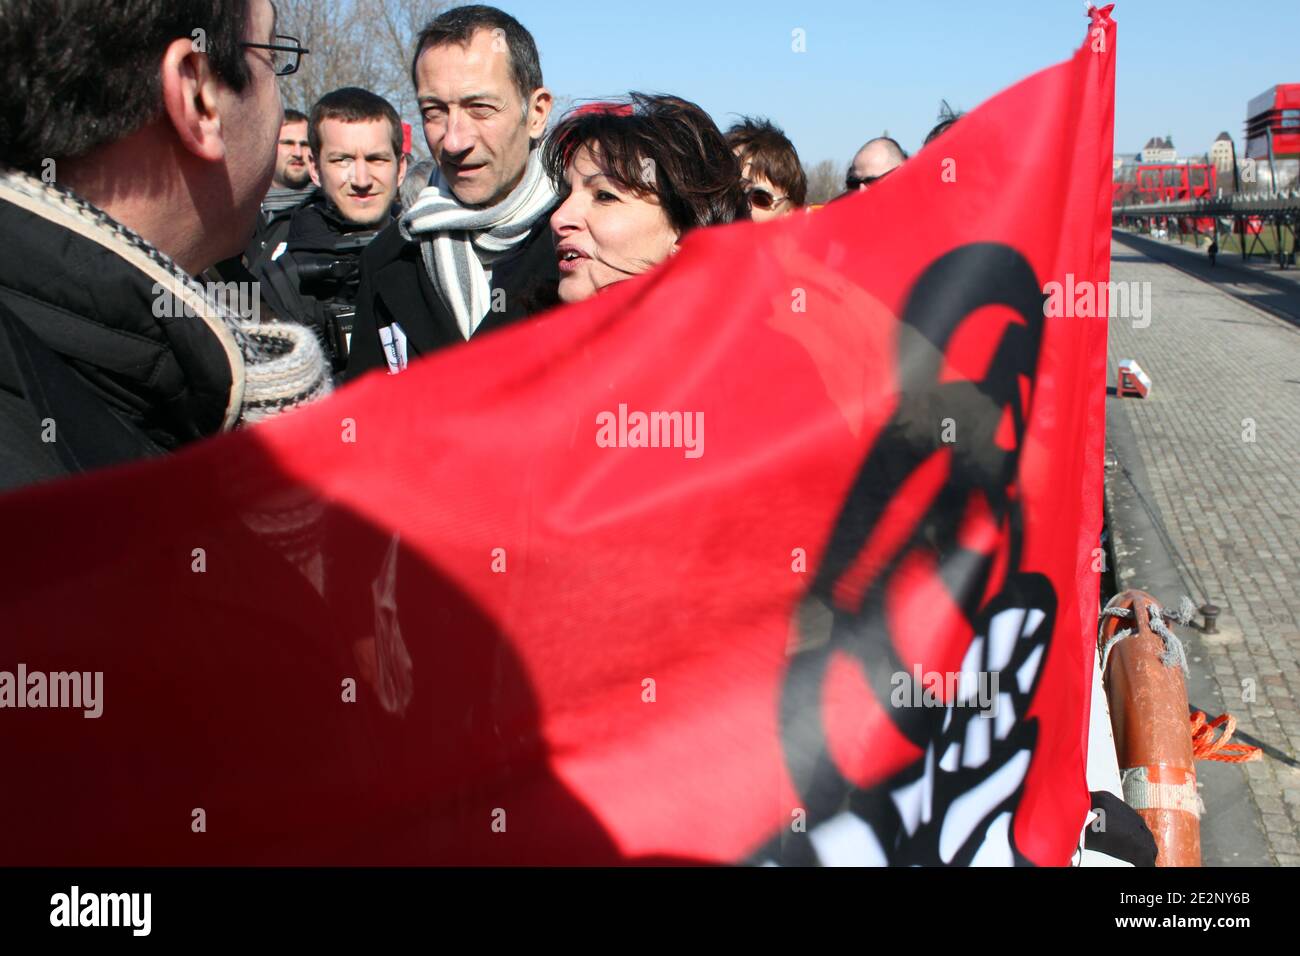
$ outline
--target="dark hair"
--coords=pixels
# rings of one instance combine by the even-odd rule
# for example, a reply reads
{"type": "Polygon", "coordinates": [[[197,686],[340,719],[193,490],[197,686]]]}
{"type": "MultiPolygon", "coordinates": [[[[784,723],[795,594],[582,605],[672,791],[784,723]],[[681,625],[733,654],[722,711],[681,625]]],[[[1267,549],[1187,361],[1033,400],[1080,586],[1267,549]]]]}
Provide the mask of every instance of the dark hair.
{"type": "Polygon", "coordinates": [[[308,138],[311,150],[319,163],[321,142],[320,127],[324,120],[333,119],[348,123],[357,123],[385,119],[390,123],[390,139],[395,160],[400,160],[403,155],[404,132],[396,109],[385,99],[370,91],[355,87],[345,87],[326,94],[312,107],[309,123],[308,138]]]}
{"type": "Polygon", "coordinates": [[[956,117],[940,121],[927,135],[924,140],[923,145],[928,145],[945,132],[957,121],[956,117]]]}
{"type": "Polygon", "coordinates": [[[620,185],[640,195],[656,194],[672,226],[683,234],[693,228],[715,225],[749,218],[748,203],[740,184],[740,169],[727,141],[707,113],[695,104],[674,96],[633,93],[624,102],[581,107],[568,113],[553,130],[544,147],[543,165],[561,193],[566,189],[566,168],[574,153],[583,145],[594,146],[605,173],[620,185]],[[644,160],[652,161],[655,174],[653,185],[646,182],[643,171],[644,160]]]}
{"type": "Polygon", "coordinates": [[[785,191],[793,205],[801,206],[805,203],[807,191],[807,178],[795,148],[782,130],[766,119],[742,117],[727,131],[726,140],[732,151],[739,149],[738,161],[742,171],[746,163],[750,164],[751,172],[762,177],[785,191]]]}
{"type": "Polygon", "coordinates": [[[453,43],[463,46],[470,44],[478,31],[485,30],[492,32],[501,31],[509,53],[511,75],[522,98],[526,104],[534,91],[544,85],[539,55],[532,35],[513,17],[494,7],[483,5],[469,5],[452,9],[432,19],[424,26],[417,39],[411,66],[412,87],[418,91],[417,66],[424,49],[453,43]]]}
{"type": "Polygon", "coordinates": [[[399,187],[399,202],[404,210],[409,209],[416,201],[419,195],[428,184],[431,175],[436,164],[429,158],[418,162],[410,163],[405,177],[399,187]]]}
{"type": "Polygon", "coordinates": [[[282,125],[293,123],[308,122],[308,116],[299,110],[293,109],[285,109],[282,125]]]}
{"type": "Polygon", "coordinates": [[[946,100],[942,100],[939,113],[939,121],[925,137],[923,146],[927,145],[948,130],[965,113],[953,109],[946,100]]]}
{"type": "Polygon", "coordinates": [[[237,93],[242,92],[252,77],[241,43],[245,41],[251,0],[67,0],[57,5],[39,0],[4,0],[0,20],[0,162],[32,171],[46,160],[79,157],[104,144],[116,142],[148,124],[162,112],[161,59],[167,46],[177,39],[191,40],[200,29],[213,71],[220,80],[237,93]]]}

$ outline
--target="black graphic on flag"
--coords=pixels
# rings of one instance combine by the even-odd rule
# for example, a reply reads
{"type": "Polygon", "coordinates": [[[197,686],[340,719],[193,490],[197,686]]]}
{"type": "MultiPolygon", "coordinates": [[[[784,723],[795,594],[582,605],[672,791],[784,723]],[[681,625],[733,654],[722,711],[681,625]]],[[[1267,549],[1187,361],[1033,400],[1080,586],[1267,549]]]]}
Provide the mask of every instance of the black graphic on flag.
{"type": "MultiPolygon", "coordinates": [[[[899,403],[867,457],[846,499],[805,602],[829,620],[829,636],[805,633],[788,669],[780,706],[785,759],[806,811],[805,826],[773,840],[756,855],[757,862],[790,864],[913,865],[1027,864],[1014,841],[1014,818],[1037,738],[1037,724],[1026,715],[1042,672],[1055,623],[1057,598],[1047,577],[1021,570],[1022,508],[1017,475],[1043,329],[1043,296],[1032,268],[1020,253],[1004,245],[986,243],[959,247],[932,264],[912,289],[898,332],[899,403]],[[906,758],[883,779],[854,783],[837,763],[826,713],[827,676],[834,661],[851,663],[890,724],[892,741],[849,739],[847,745],[891,747],[906,758]],[[921,646],[905,639],[955,625],[967,625],[972,635],[960,666],[961,690],[933,706],[914,706],[915,653],[907,663],[900,648],[921,646]],[[888,611],[889,590],[905,575],[914,589],[918,574],[928,575],[955,614],[914,610],[904,622],[888,611]],[[890,510],[906,494],[919,517],[854,588],[850,585],[890,510]],[[949,458],[938,485],[914,480],[940,454],[949,458]],[[981,349],[990,353],[981,376],[964,377],[952,370],[971,367],[981,349]],[[974,688],[995,691],[990,708],[971,707],[974,688]],[[1007,316],[994,344],[984,334],[992,315],[1007,316]]],[[[850,720],[850,739],[871,733],[863,718],[860,736],[850,720]]]]}

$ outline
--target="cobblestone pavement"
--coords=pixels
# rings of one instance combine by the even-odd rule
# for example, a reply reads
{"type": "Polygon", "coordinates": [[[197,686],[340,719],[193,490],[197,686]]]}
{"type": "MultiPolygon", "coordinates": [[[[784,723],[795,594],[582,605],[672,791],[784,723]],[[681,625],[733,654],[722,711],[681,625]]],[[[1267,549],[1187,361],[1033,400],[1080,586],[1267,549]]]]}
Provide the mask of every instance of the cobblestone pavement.
{"type": "Polygon", "coordinates": [[[1254,257],[1244,262],[1238,254],[1219,255],[1217,267],[1210,267],[1205,251],[1206,243],[1194,248],[1190,239],[1181,244],[1175,240],[1157,240],[1145,235],[1116,232],[1120,244],[1176,266],[1217,286],[1221,289],[1273,313],[1300,327],[1300,269],[1292,267],[1281,269],[1274,264],[1254,257]]]}
{"type": "MultiPolygon", "coordinates": [[[[1168,265],[1155,262],[1128,246],[1112,243],[1112,281],[1150,283],[1150,325],[1140,329],[1141,319],[1113,318],[1110,323],[1110,383],[1115,383],[1117,360],[1134,358],[1153,379],[1150,398],[1121,402],[1137,437],[1150,485],[1145,494],[1157,509],[1179,562],[1187,592],[1198,605],[1207,600],[1222,607],[1219,638],[1204,636],[1210,657],[1191,666],[1211,669],[1241,732],[1269,745],[1264,761],[1241,765],[1265,826],[1275,864],[1300,866],[1300,572],[1300,330],[1168,265]]],[[[1164,599],[1176,605],[1177,594],[1164,599]]]]}

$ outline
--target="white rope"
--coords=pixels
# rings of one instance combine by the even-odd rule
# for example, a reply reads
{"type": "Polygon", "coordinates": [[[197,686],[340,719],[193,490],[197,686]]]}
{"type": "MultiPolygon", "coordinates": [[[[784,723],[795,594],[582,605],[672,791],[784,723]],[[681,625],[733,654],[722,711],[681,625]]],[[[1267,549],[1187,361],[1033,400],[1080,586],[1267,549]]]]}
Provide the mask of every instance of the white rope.
{"type": "MultiPolygon", "coordinates": [[[[1164,645],[1161,661],[1167,667],[1179,666],[1188,680],[1190,676],[1185,647],[1182,642],[1165,624],[1165,613],[1156,603],[1150,603],[1147,607],[1150,629],[1161,638],[1164,645]]],[[[1137,629],[1124,629],[1115,633],[1103,646],[1100,670],[1104,676],[1111,649],[1120,641],[1135,635],[1137,629]]],[[[1106,618],[1134,619],[1134,608],[1108,606],[1102,610],[1098,638],[1100,642],[1106,618]]],[[[1170,614],[1174,619],[1186,624],[1195,612],[1195,607],[1185,595],[1180,603],[1180,612],[1176,615],[1170,614]]]]}
{"type": "Polygon", "coordinates": [[[1153,631],[1162,638],[1165,648],[1160,660],[1168,667],[1180,666],[1186,678],[1190,678],[1185,648],[1179,638],[1165,625],[1161,611],[1158,605],[1152,603],[1147,606],[1150,626],[1153,631]]]}
{"type": "Polygon", "coordinates": [[[1128,629],[1124,629],[1117,632],[1106,644],[1103,650],[1100,667],[1100,672],[1105,676],[1108,658],[1114,645],[1127,638],[1134,636],[1135,631],[1128,629]]]}

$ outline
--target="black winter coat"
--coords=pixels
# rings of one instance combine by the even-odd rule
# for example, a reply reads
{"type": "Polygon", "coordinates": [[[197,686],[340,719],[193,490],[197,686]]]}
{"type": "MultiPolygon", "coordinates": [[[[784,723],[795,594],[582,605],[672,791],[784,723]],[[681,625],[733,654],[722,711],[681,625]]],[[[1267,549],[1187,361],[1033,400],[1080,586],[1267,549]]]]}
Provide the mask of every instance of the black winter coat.
{"type": "Polygon", "coordinates": [[[8,251],[0,260],[0,491],[160,453],[231,426],[238,416],[244,370],[236,342],[218,320],[173,315],[174,265],[90,206],[56,199],[34,180],[0,177],[0,247],[8,251]]]}
{"type": "MultiPolygon", "coordinates": [[[[405,241],[395,223],[383,231],[363,253],[361,279],[347,375],[349,380],[374,369],[389,369],[378,330],[398,321],[407,338],[408,360],[465,342],[455,318],[443,303],[426,272],[419,243],[405,241]]],[[[492,290],[505,290],[505,309],[488,313],[474,333],[474,338],[525,319],[557,302],[553,291],[560,278],[547,212],[541,216],[517,253],[493,267],[492,290]]]]}
{"type": "Polygon", "coordinates": [[[294,209],[288,224],[283,251],[269,243],[260,257],[249,262],[249,270],[260,283],[262,297],[275,316],[307,326],[315,332],[337,372],[342,372],[347,363],[348,337],[352,330],[362,251],[375,236],[376,230],[356,227],[343,218],[319,188],[304,203],[294,209]]]}

